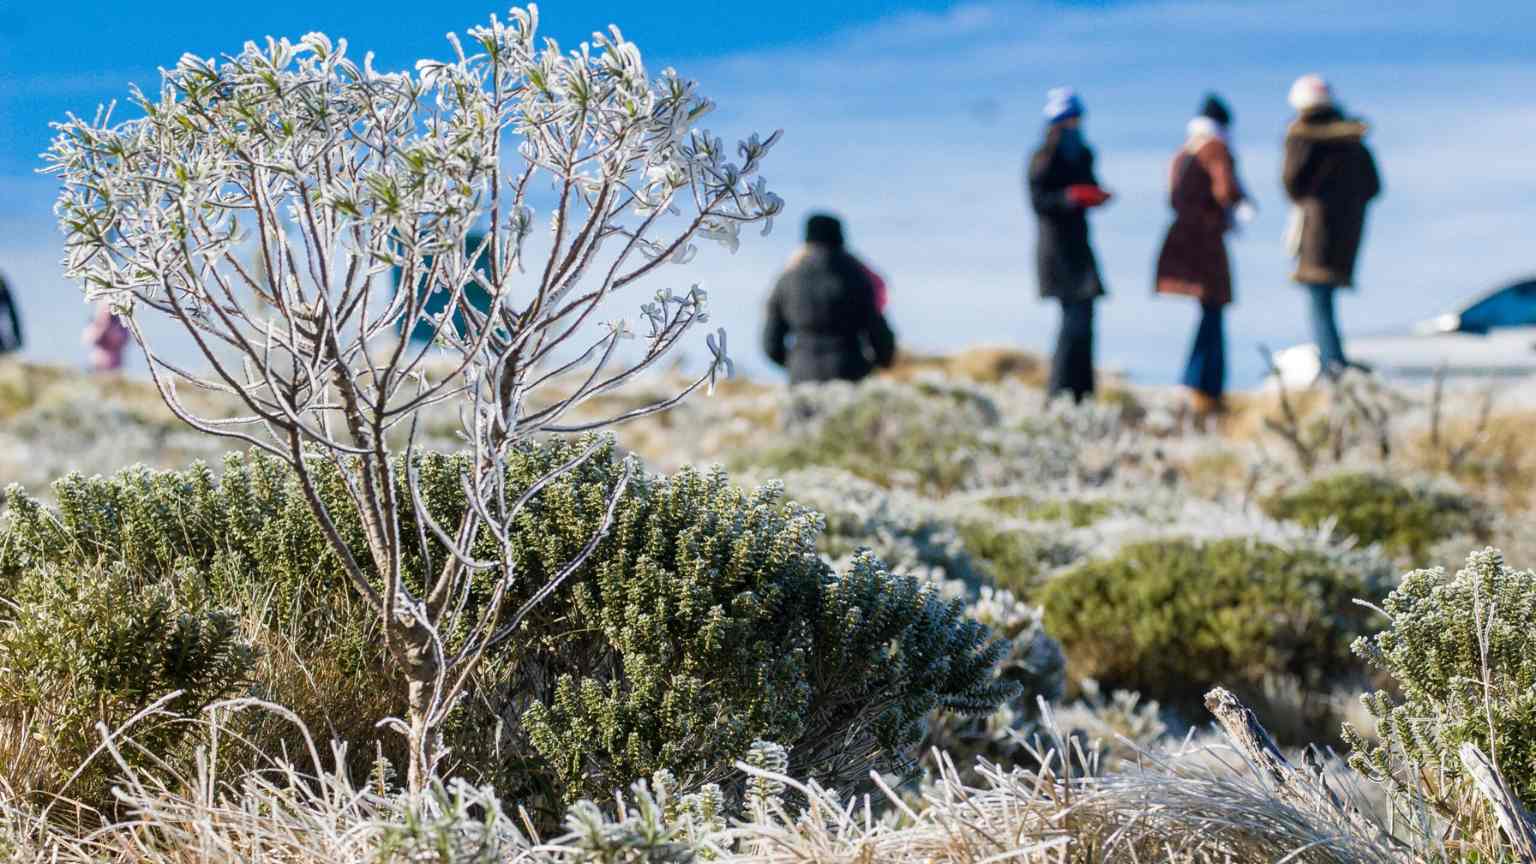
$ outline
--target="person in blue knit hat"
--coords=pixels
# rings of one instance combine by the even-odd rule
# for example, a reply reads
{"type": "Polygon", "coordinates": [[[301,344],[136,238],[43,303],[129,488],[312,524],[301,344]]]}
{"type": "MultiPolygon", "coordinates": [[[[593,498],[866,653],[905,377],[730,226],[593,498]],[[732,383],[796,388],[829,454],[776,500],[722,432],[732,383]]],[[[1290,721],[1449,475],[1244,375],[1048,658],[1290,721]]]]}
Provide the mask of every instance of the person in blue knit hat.
{"type": "Polygon", "coordinates": [[[1049,91],[1043,113],[1046,121],[1044,140],[1030,158],[1027,171],[1028,197],[1038,223],[1036,254],[1039,296],[1061,303],[1061,324],[1048,385],[1052,396],[1068,392],[1079,403],[1094,391],[1094,303],[1106,292],[1090,241],[1087,212],[1106,203],[1111,196],[1099,184],[1094,173],[1094,155],[1082,137],[1083,102],[1071,88],[1059,87],[1049,91]]]}

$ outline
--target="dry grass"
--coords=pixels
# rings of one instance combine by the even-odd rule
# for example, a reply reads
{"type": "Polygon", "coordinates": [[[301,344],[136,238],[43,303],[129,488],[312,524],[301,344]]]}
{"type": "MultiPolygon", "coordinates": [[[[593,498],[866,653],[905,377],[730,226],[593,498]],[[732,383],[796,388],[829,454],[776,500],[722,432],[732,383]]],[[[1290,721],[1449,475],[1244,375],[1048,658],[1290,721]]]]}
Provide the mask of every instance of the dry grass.
{"type": "Polygon", "coordinates": [[[1474,416],[1461,416],[1445,421],[1438,437],[1429,430],[1417,430],[1410,438],[1405,453],[1408,463],[1420,471],[1449,474],[1463,485],[1512,511],[1527,511],[1536,503],[1536,449],[1530,446],[1531,433],[1536,427],[1536,411],[1511,411],[1491,414],[1484,423],[1474,416]]]}
{"type": "Polygon", "coordinates": [[[897,380],[910,381],[923,376],[935,375],[972,382],[989,384],[1012,380],[1036,387],[1044,387],[1049,373],[1048,360],[1038,355],[1006,347],[990,346],[975,346],[947,355],[927,355],[901,352],[892,367],[882,374],[897,380]]]}
{"type": "Polygon", "coordinates": [[[1033,769],[980,764],[965,773],[941,753],[932,756],[933,777],[919,791],[902,793],[876,779],[882,794],[854,799],[777,774],[738,766],[784,794],[759,802],[744,820],[712,823],[681,817],[662,791],[641,786],[601,808],[588,804],[573,810],[564,836],[542,839],[488,791],[453,782],[412,799],[377,778],[361,784],[322,766],[347,760],[337,751],[322,759],[320,747],[291,714],[277,707],[242,699],[210,711],[210,742],[190,776],[133,772],[121,758],[122,741],[107,749],[125,770],[119,793],[127,818],[91,832],[74,828],[0,791],[0,851],[9,861],[63,864],[185,864],[213,862],[490,864],[494,862],[691,861],[701,857],[731,864],[922,862],[1082,862],[1153,861],[1243,864],[1277,861],[1382,864],[1454,860],[1437,844],[1434,825],[1389,825],[1366,798],[1357,778],[1335,764],[1315,775],[1298,772],[1283,783],[1230,742],[1188,743],[1163,754],[1131,746],[1133,760],[1115,773],[1100,773],[1096,760],[1059,733],[1030,747],[1033,769]],[[291,763],[277,760],[228,776],[219,726],[232,712],[264,711],[294,725],[300,746],[291,763]]]}
{"type": "MultiPolygon", "coordinates": [[[[1283,417],[1282,398],[1278,391],[1266,390],[1232,393],[1227,396],[1227,411],[1222,417],[1218,427],[1222,437],[1238,442],[1249,442],[1265,439],[1272,435],[1265,422],[1279,420],[1283,417]]],[[[1329,411],[1330,397],[1325,388],[1310,388],[1291,392],[1286,395],[1299,421],[1307,422],[1321,418],[1329,411]]]]}

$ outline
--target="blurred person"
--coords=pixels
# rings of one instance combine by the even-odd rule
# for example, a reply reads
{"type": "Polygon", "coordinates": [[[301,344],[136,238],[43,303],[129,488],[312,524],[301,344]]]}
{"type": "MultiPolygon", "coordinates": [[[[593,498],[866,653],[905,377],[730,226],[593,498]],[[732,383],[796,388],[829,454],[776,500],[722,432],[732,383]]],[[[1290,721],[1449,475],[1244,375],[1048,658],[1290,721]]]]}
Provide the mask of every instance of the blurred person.
{"type": "Polygon", "coordinates": [[[883,277],[866,263],[860,259],[856,259],[865,276],[870,282],[874,298],[875,305],[877,310],[884,313],[889,301],[888,289],[887,284],[883,277]]]}
{"type": "Polygon", "coordinates": [[[875,285],[867,268],[846,251],[841,222],[830,215],[816,214],[807,219],[804,244],[796,251],[776,283],[769,300],[764,335],[764,350],[773,362],[788,369],[791,384],[832,380],[859,381],[877,368],[891,365],[895,352],[895,337],[877,303],[875,285]]]}
{"type": "Polygon", "coordinates": [[[1108,202],[1110,194],[1100,187],[1093,170],[1094,155],[1083,139],[1081,127],[1084,106],[1072,89],[1061,87],[1049,91],[1043,112],[1046,120],[1044,140],[1028,161],[1027,184],[1031,207],[1038,217],[1037,264],[1040,297],[1060,301],[1061,324],[1049,380],[1050,394],[1070,393],[1078,403],[1094,392],[1094,303],[1105,291],[1089,236],[1087,211],[1108,202]]]}
{"type": "Polygon", "coordinates": [[[119,370],[123,364],[123,353],[130,338],[130,333],[107,301],[98,301],[93,318],[87,325],[82,334],[82,343],[89,347],[89,367],[94,372],[107,372],[119,370]]]}
{"type": "Polygon", "coordinates": [[[23,332],[18,307],[4,275],[0,275],[0,354],[9,353],[20,350],[24,343],[23,332]]]}
{"type": "Polygon", "coordinates": [[[1224,308],[1234,300],[1230,266],[1224,235],[1251,218],[1252,208],[1237,175],[1229,134],[1232,117],[1229,109],[1217,95],[1209,94],[1199,112],[1186,126],[1186,141],[1173,158],[1170,170],[1170,203],[1175,215],[1160,251],[1156,267],[1155,290],[1159,293],[1192,297],[1200,303],[1201,315],[1182,381],[1187,390],[1197,423],[1222,410],[1226,379],[1224,308]]]}
{"type": "Polygon", "coordinates": [[[1296,80],[1289,93],[1289,104],[1298,113],[1286,132],[1283,171],[1284,188],[1294,204],[1286,242],[1297,263],[1293,279],[1308,289],[1311,303],[1311,322],[1319,354],[1321,375],[1332,377],[1351,365],[1346,357],[1335,314],[1335,294],[1339,288],[1352,286],[1355,264],[1363,233],[1367,204],[1381,193],[1381,180],[1373,157],[1363,140],[1368,130],[1364,122],[1344,116],[1327,81],[1311,73],[1296,80]]]}

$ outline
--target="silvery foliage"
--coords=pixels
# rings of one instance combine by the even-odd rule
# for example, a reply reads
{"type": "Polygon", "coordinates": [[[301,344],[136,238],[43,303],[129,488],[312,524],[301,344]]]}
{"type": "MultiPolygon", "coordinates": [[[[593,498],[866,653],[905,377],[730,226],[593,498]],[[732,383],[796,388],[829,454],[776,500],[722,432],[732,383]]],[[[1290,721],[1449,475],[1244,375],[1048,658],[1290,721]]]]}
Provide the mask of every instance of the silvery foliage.
{"type": "Polygon", "coordinates": [[[860,549],[869,548],[895,572],[916,576],[935,583],[952,580],[980,586],[986,576],[966,550],[955,525],[955,517],[944,505],[900,490],[888,490],[838,469],[818,467],[788,472],[781,478],[787,495],[797,503],[816,511],[824,520],[820,549],[834,569],[842,570],[860,549]]]}
{"type": "Polygon", "coordinates": [[[1324,555],[1345,570],[1359,573],[1366,584],[1391,587],[1400,573],[1392,559],[1378,546],[1358,546],[1352,539],[1337,536],[1330,524],[1313,529],[1293,523],[1274,520],[1256,509],[1240,510],[1226,505],[1189,496],[1163,494],[1161,509],[1154,507],[1129,508],[1112,514],[1084,528],[1071,530],[1070,535],[1082,548],[1092,549],[1096,557],[1112,557],[1128,544],[1159,539],[1187,538],[1199,541],[1212,541],[1229,538],[1244,538],[1290,550],[1309,550],[1324,555]]]}
{"type": "MultiPolygon", "coordinates": [[[[1034,707],[1034,701],[1041,697],[1050,702],[1059,699],[1065,690],[1066,659],[1059,642],[1047,634],[1044,628],[1042,607],[1029,604],[1010,591],[983,586],[967,605],[967,615],[985,625],[994,633],[1011,641],[1011,650],[998,666],[1001,677],[1024,684],[1023,694],[1014,707],[1027,710],[1034,707]]],[[[952,582],[948,590],[952,592],[956,589],[952,582]]]]}
{"type": "MultiPolygon", "coordinates": [[[[1065,425],[1053,424],[1026,427],[1017,406],[1007,404],[1007,390],[946,380],[930,380],[911,383],[879,378],[853,384],[838,382],[797,386],[784,396],[779,412],[785,437],[811,439],[827,430],[829,421],[863,411],[878,412],[890,419],[871,431],[888,440],[868,442],[871,453],[899,449],[899,439],[921,429],[926,435],[937,429],[949,434],[939,456],[966,469],[965,488],[989,488],[1018,484],[1034,484],[1058,487],[1076,480],[1079,452],[1085,442],[1072,440],[1065,425]]],[[[891,464],[886,486],[903,487],[915,484],[904,466],[891,464]]]]}
{"type": "Polygon", "coordinates": [[[598,450],[599,443],[519,496],[506,487],[504,457],[534,434],[586,430],[664,409],[731,370],[723,331],[708,337],[709,367],[680,393],[600,420],[565,421],[572,408],[625,385],[708,319],[704,292],[660,290],[636,320],[600,321],[610,295],[670,264],[689,261],[697,235],[736,248],[744,224],[770,221],[783,207],[757,172],[777,135],[742,141],[734,162],[719,139],[694,127],[712,106],[671,69],[649,79],[637,48],[614,28],[569,53],[536,38],[538,10],[530,5],[451,39],[452,58],[419,62],[414,73],[375,71],[371,54],[355,63],[343,42],[312,32],[296,43],[268,38],[220,61],[188,55],[162,74],[159,92],[131,94],[143,117],[114,125],[111,109],[58,123],[46,170],[63,183],[55,210],[66,239],[65,273],[125,316],[167,405],[189,425],[266,451],[292,464],[354,587],[382,619],[384,637],[410,683],[411,786],[420,790],[436,768],[435,730],[460,697],[485,650],[512,636],[523,617],[582,562],[576,559],[544,586],[517,586],[528,600],[515,611],[501,608],[517,581],[507,529],[536,491],[598,450]],[[471,507],[457,524],[437,525],[426,512],[411,469],[418,411],[446,403],[456,406],[475,467],[462,478],[471,507]],[[366,531],[368,559],[354,557],[316,491],[306,463],[319,459],[337,464],[366,531]],[[399,531],[408,506],[447,552],[426,566],[435,575],[418,593],[403,583],[399,531]],[[208,371],[198,372],[157,352],[141,326],[146,314],[171,318],[194,340],[208,371]],[[179,385],[232,394],[244,412],[234,418],[198,416],[179,396],[179,385]],[[463,602],[471,577],[497,573],[493,601],[472,615],[463,602]],[[469,547],[486,533],[501,543],[502,553],[482,561],[469,547]],[[420,348],[396,337],[426,323],[436,336],[420,348]],[[548,185],[554,204],[541,216],[532,201],[548,185]],[[549,234],[536,255],[527,251],[541,221],[549,234]],[[622,361],[621,342],[638,338],[641,349],[622,361]],[[464,248],[476,227],[488,228],[476,249],[464,248]],[[444,301],[441,315],[425,312],[429,295],[444,301]],[[471,291],[489,297],[489,308],[475,308],[471,291]],[[254,267],[236,252],[255,244],[254,267]],[[389,274],[397,269],[402,290],[390,292],[389,274]],[[406,460],[390,457],[403,438],[406,460]]]}
{"type": "MultiPolygon", "coordinates": [[[[1065,657],[1059,642],[1045,633],[1042,609],[1008,591],[994,588],[987,573],[966,549],[955,525],[963,519],[998,518],[995,512],[965,501],[938,502],[897,490],[888,490],[834,468],[813,468],[787,473],[782,481],[789,497],[816,512],[823,518],[822,553],[839,571],[848,566],[862,550],[870,549],[894,572],[915,576],[933,585],[940,597],[963,599],[966,616],[987,626],[994,635],[1007,641],[1010,647],[997,666],[1001,678],[1024,685],[1020,697],[984,718],[967,718],[951,712],[935,712],[929,719],[927,746],[939,746],[957,752],[974,752],[983,740],[997,746],[1034,733],[1039,716],[1035,708],[1037,698],[1059,699],[1065,683],[1065,657]]],[[[1077,561],[1082,552],[1042,540],[1042,553],[1077,561]]]]}

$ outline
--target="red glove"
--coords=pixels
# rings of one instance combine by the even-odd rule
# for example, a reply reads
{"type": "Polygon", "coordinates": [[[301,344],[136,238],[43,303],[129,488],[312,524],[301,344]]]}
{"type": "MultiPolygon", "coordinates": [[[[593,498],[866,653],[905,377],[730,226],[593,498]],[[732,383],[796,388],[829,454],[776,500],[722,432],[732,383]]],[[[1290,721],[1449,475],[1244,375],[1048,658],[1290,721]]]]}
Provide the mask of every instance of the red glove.
{"type": "Polygon", "coordinates": [[[1111,198],[1110,193],[1093,184],[1074,184],[1066,188],[1065,193],[1068,203],[1081,208],[1091,208],[1101,206],[1111,198]]]}

